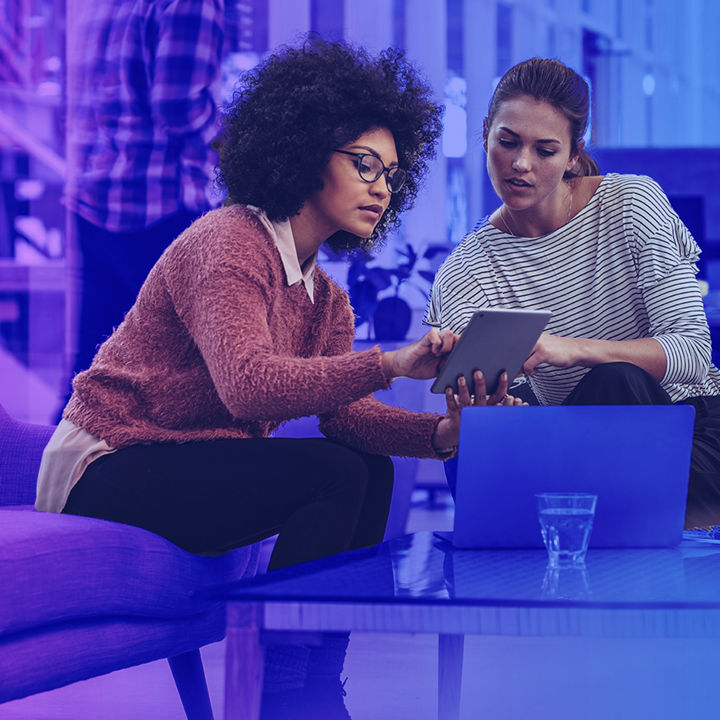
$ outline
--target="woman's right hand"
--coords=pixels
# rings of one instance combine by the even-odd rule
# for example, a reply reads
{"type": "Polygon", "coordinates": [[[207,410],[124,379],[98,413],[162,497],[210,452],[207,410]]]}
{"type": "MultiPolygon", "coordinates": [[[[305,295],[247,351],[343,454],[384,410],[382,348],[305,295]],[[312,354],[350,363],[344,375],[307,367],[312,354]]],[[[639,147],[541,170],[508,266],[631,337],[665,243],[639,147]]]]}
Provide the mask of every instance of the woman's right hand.
{"type": "Polygon", "coordinates": [[[458,377],[458,394],[454,393],[452,388],[447,388],[445,392],[447,407],[447,413],[437,424],[432,440],[432,444],[435,449],[441,452],[456,448],[459,440],[459,435],[461,412],[464,407],[471,406],[522,406],[526,404],[520,398],[516,398],[507,394],[509,383],[507,373],[502,373],[495,391],[492,395],[487,395],[485,379],[481,371],[476,371],[473,375],[475,387],[472,396],[464,377],[458,377]]]}

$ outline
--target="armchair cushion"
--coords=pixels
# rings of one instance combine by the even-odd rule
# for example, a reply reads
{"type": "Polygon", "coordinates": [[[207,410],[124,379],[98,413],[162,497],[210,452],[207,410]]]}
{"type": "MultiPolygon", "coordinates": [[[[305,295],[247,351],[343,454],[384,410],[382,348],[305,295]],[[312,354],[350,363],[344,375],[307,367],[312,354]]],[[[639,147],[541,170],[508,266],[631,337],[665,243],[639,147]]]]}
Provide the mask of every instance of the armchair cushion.
{"type": "Polygon", "coordinates": [[[254,573],[257,561],[257,548],[243,548],[218,557],[200,557],[185,551],[158,535],[136,527],[85,517],[38,512],[29,507],[0,508],[0,625],[0,633],[16,632],[27,628],[73,619],[112,615],[168,619],[188,616],[212,609],[214,603],[197,597],[205,589],[254,573]]]}

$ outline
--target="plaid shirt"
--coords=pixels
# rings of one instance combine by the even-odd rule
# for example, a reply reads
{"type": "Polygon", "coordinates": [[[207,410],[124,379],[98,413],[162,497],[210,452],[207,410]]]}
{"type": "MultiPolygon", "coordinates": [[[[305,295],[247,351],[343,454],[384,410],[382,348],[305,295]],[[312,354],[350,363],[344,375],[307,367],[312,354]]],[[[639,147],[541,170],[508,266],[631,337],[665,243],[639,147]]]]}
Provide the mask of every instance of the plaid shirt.
{"type": "Polygon", "coordinates": [[[222,45],[224,0],[83,0],[74,19],[76,43],[68,51],[68,148],[70,169],[65,198],[68,207],[89,221],[108,230],[119,232],[142,228],[182,208],[200,211],[209,208],[208,187],[211,171],[218,158],[208,145],[217,134],[216,105],[212,86],[219,74],[222,45]]]}

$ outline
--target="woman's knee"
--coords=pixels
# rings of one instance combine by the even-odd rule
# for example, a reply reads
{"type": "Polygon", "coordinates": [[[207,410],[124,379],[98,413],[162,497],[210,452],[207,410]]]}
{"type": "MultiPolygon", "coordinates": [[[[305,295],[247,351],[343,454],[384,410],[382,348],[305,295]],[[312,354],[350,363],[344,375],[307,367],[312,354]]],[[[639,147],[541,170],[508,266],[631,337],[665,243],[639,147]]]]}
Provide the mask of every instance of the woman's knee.
{"type": "Polygon", "coordinates": [[[590,369],[585,377],[589,376],[597,379],[603,382],[626,382],[634,380],[639,380],[643,381],[648,379],[655,380],[647,372],[638,366],[628,362],[610,362],[597,365],[590,369]]]}
{"type": "Polygon", "coordinates": [[[349,496],[361,502],[366,493],[370,479],[370,473],[362,454],[348,447],[334,443],[327,443],[321,458],[317,465],[317,471],[322,474],[321,489],[324,494],[349,496]]]}
{"type": "Polygon", "coordinates": [[[391,458],[386,456],[375,455],[364,453],[361,454],[366,466],[370,483],[374,486],[380,488],[386,488],[391,493],[394,482],[394,466],[391,458]]]}
{"type": "Polygon", "coordinates": [[[672,401],[666,392],[654,378],[645,370],[631,363],[625,362],[611,362],[594,366],[582,379],[566,399],[565,404],[668,404],[672,401]]]}

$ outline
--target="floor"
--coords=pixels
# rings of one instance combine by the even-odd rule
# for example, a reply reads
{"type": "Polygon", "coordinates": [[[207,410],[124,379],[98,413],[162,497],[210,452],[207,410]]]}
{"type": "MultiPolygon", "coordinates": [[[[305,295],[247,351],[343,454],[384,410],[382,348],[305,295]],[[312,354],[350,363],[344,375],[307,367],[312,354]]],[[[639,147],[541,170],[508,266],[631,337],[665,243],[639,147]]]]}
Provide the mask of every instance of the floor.
{"type": "MultiPolygon", "coordinates": [[[[717,645],[712,641],[620,641],[610,638],[518,638],[466,637],[461,710],[461,720],[483,717],[498,720],[524,720],[528,717],[558,720],[606,720],[607,716],[617,720],[680,720],[701,714],[716,714],[720,708],[720,686],[717,682],[717,645]]],[[[343,674],[348,677],[345,703],[353,720],[437,719],[437,635],[353,633],[343,674]]],[[[157,661],[1,705],[0,720],[185,720],[167,662],[157,661]]],[[[452,506],[445,493],[416,491],[407,530],[446,529],[452,527],[452,506]]],[[[223,718],[224,642],[202,649],[211,698],[217,720],[223,718]]]]}

